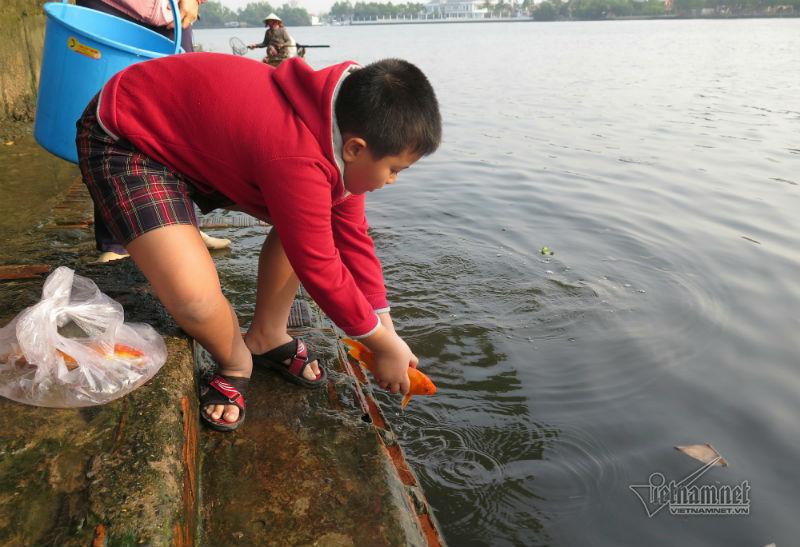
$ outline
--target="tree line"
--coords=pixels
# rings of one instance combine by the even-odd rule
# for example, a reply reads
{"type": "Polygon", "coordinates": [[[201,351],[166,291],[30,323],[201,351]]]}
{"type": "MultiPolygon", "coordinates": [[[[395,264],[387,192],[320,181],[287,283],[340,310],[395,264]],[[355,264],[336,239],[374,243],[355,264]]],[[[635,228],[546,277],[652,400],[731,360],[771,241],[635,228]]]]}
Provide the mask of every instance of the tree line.
{"type": "MultiPolygon", "coordinates": [[[[255,2],[235,11],[223,6],[220,2],[212,0],[201,6],[201,16],[195,26],[199,28],[213,28],[224,27],[226,23],[238,23],[244,26],[262,26],[264,17],[274,11],[283,21],[288,26],[305,26],[311,24],[311,16],[304,8],[285,4],[277,9],[268,2],[255,2]]],[[[417,17],[425,13],[425,4],[409,2],[401,4],[370,2],[357,2],[353,4],[347,1],[338,1],[332,7],[329,14],[322,18],[332,20],[345,21],[356,19],[412,17],[417,17]]]]}
{"type": "Polygon", "coordinates": [[[330,18],[337,21],[347,21],[353,19],[393,18],[412,17],[418,17],[425,14],[425,4],[409,2],[401,4],[370,2],[357,2],[353,4],[348,1],[343,1],[339,0],[333,5],[329,13],[330,18]]]}
{"type": "Polygon", "coordinates": [[[536,20],[543,21],[566,20],[593,20],[632,16],[650,17],[668,15],[691,17],[704,14],[725,16],[746,15],[775,15],[795,13],[800,10],[800,0],[673,0],[671,10],[667,11],[663,0],[546,0],[536,4],[526,11],[536,20]]]}
{"type": "MultiPolygon", "coordinates": [[[[244,26],[262,26],[264,17],[273,11],[282,19],[286,26],[306,26],[311,24],[311,16],[304,8],[285,4],[277,9],[268,2],[256,2],[234,11],[224,6],[218,1],[211,0],[201,6],[200,18],[194,26],[200,28],[215,28],[224,27],[226,23],[238,23],[244,26]]],[[[417,17],[425,12],[425,4],[408,2],[404,4],[369,2],[357,2],[353,4],[346,1],[339,1],[334,4],[326,18],[341,21],[355,19],[411,17],[417,17]]]]}
{"type": "MultiPolygon", "coordinates": [[[[539,21],[574,20],[593,20],[632,16],[651,17],[671,15],[692,17],[700,14],[702,10],[721,15],[774,15],[800,13],[800,0],[674,0],[671,11],[666,11],[664,0],[546,0],[542,1],[526,0],[484,0],[478,5],[493,16],[510,17],[516,16],[529,17],[539,21]]],[[[288,3],[276,8],[264,1],[252,3],[235,11],[224,6],[218,1],[212,0],[202,5],[201,16],[195,26],[202,28],[224,27],[226,23],[236,22],[245,26],[263,26],[263,17],[272,12],[277,13],[287,26],[305,26],[311,24],[311,15],[303,8],[288,3]]],[[[394,4],[390,2],[386,3],[338,0],[324,19],[340,21],[386,18],[420,17],[425,15],[425,4],[411,2],[394,4]]]]}
{"type": "Polygon", "coordinates": [[[263,18],[273,11],[282,19],[286,26],[306,26],[311,24],[311,15],[303,8],[286,4],[280,7],[274,7],[268,2],[259,2],[251,3],[235,11],[223,6],[220,2],[211,0],[201,6],[200,19],[195,23],[195,27],[202,28],[215,28],[224,27],[226,23],[238,23],[244,26],[263,26],[263,18]]]}

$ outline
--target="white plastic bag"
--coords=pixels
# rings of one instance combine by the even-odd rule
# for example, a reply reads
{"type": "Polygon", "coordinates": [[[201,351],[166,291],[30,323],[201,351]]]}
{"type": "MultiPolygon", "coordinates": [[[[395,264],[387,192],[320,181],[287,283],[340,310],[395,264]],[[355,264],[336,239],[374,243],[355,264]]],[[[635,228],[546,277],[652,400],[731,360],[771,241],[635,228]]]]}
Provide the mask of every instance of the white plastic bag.
{"type": "Polygon", "coordinates": [[[132,391],[151,378],[165,364],[167,352],[164,341],[153,328],[145,324],[125,324],[122,306],[99,290],[94,282],[65,267],[59,267],[45,280],[41,301],[26,309],[0,331],[0,395],[22,403],[50,407],[81,407],[107,403],[132,391]]]}

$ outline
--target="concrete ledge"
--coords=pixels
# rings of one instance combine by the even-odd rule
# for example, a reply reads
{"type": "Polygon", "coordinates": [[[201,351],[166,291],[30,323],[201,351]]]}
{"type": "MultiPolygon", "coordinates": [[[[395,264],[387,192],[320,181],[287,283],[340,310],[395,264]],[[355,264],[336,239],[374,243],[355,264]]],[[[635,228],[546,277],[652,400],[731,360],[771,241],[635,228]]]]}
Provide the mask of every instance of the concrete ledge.
{"type": "Polygon", "coordinates": [[[0,546],[36,545],[85,546],[99,539],[94,545],[180,545],[176,538],[195,525],[194,508],[183,505],[184,484],[197,476],[193,461],[186,461],[187,437],[184,432],[186,422],[196,423],[196,399],[187,340],[168,338],[170,358],[158,375],[149,383],[125,397],[107,405],[82,409],[50,409],[27,406],[0,399],[3,427],[0,433],[0,546]]]}

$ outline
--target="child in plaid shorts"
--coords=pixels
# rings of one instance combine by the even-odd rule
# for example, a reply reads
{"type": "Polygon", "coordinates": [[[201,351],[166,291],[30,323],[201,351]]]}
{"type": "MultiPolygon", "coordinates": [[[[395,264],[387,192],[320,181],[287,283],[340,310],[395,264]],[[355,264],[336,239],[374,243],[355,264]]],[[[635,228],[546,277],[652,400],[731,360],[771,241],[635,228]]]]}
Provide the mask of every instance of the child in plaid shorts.
{"type": "Polygon", "coordinates": [[[201,343],[219,363],[219,372],[202,382],[200,417],[212,428],[228,431],[238,428],[245,418],[245,393],[253,365],[272,368],[297,384],[316,389],[326,383],[326,373],[302,341],[287,334],[286,324],[293,299],[300,282],[325,313],[350,337],[359,339],[375,353],[377,383],[394,393],[409,391],[407,367],[417,365],[417,358],[394,330],[379,260],[368,232],[364,194],[394,183],[399,172],[437,149],[441,139],[441,120],[434,91],[421,70],[407,62],[391,58],[362,67],[349,62],[314,71],[300,59],[290,59],[276,69],[248,59],[209,53],[195,53],[156,59],[131,66],[114,76],[89,105],[78,123],[77,141],[81,174],[104,221],[148,279],[159,298],[184,331],[201,343]],[[243,339],[235,312],[222,293],[215,266],[197,230],[193,203],[205,210],[230,204],[273,225],[259,255],[255,317],[243,339]]]}

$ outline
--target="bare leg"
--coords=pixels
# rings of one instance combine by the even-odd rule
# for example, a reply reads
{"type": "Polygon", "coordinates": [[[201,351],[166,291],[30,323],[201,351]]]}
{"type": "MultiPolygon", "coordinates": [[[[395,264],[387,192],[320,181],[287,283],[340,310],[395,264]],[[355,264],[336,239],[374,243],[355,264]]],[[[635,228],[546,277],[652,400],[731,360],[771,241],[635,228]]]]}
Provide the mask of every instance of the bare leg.
{"type": "MultiPolygon", "coordinates": [[[[253,322],[245,338],[245,343],[254,354],[260,354],[291,341],[291,337],[287,332],[287,324],[292,302],[299,286],[299,281],[287,258],[276,230],[272,229],[265,241],[259,258],[257,299],[253,322]]],[[[313,361],[310,365],[304,369],[303,376],[309,380],[314,380],[320,372],[317,361],[313,361]]]]}
{"type": "MultiPolygon", "coordinates": [[[[132,258],[150,282],[160,300],[184,331],[195,339],[219,362],[221,374],[233,376],[249,377],[252,370],[251,355],[242,338],[238,320],[230,304],[222,293],[215,266],[196,227],[189,225],[172,225],[149,231],[130,242],[126,248],[132,258]]],[[[222,414],[227,422],[234,422],[238,419],[239,409],[233,405],[210,405],[205,411],[217,420],[222,414]]]]}

